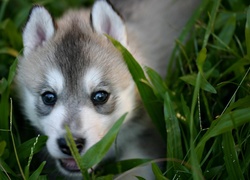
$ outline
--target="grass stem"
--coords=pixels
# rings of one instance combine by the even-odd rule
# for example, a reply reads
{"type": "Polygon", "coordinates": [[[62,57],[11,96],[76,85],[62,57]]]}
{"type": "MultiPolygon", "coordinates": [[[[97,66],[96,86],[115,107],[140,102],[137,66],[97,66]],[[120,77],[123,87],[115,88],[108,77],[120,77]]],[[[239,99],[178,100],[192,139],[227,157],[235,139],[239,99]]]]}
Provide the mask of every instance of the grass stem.
{"type": "Polygon", "coordinates": [[[22,169],[22,167],[19,160],[18,154],[16,148],[15,141],[12,129],[12,121],[13,123],[12,115],[13,111],[12,113],[13,109],[12,98],[10,98],[10,133],[12,142],[15,155],[18,165],[21,175],[24,180],[26,180],[25,174],[24,173],[22,169]]]}

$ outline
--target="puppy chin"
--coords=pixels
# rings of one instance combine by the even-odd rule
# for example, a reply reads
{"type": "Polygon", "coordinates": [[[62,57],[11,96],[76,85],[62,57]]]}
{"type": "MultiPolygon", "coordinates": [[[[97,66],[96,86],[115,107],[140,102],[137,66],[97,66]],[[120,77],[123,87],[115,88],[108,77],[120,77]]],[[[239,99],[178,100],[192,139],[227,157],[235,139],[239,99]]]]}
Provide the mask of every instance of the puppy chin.
{"type": "Polygon", "coordinates": [[[65,176],[69,178],[71,177],[72,178],[77,178],[81,179],[82,177],[80,170],[77,165],[74,159],[72,158],[68,158],[66,159],[58,159],[54,160],[56,161],[56,166],[59,172],[65,176]]]}

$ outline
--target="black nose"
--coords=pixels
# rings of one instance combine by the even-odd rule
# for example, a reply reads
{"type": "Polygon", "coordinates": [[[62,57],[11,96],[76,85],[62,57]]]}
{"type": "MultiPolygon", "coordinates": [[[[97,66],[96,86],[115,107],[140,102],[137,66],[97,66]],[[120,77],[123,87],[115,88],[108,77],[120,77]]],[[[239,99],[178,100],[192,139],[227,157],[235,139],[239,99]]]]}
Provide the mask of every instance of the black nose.
{"type": "MultiPolygon", "coordinates": [[[[60,149],[63,153],[67,155],[71,155],[71,153],[70,148],[69,148],[65,139],[66,138],[61,138],[57,139],[57,142],[60,149]]],[[[83,150],[85,143],[85,139],[81,138],[77,138],[76,140],[75,138],[75,143],[79,153],[81,153],[82,149],[83,150]]]]}

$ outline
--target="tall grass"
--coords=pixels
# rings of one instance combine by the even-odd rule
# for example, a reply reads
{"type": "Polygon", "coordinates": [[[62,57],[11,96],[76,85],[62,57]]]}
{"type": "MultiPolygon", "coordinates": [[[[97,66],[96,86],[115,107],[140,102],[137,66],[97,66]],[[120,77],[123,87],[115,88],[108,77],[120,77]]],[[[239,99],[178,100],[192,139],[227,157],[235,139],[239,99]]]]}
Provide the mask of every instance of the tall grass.
{"type": "MultiPolygon", "coordinates": [[[[121,173],[141,164],[150,163],[157,179],[250,179],[250,122],[250,77],[249,73],[250,67],[250,8],[248,0],[236,0],[232,1],[218,0],[202,0],[200,5],[176,41],[176,46],[172,54],[166,78],[162,79],[155,71],[149,68],[144,72],[129,53],[118,42],[113,41],[114,45],[121,51],[139,90],[145,106],[152,120],[166,141],[167,150],[165,160],[166,168],[161,171],[153,161],[138,159],[128,160],[105,166],[102,174],[90,175],[86,174],[86,170],[101,159],[114,139],[120,125],[114,126],[107,136],[98,144],[90,150],[86,156],[80,157],[75,154],[85,178],[101,178],[112,179],[114,174],[121,173]],[[102,153],[94,159],[91,158],[97,149],[103,148],[102,153]]],[[[32,4],[28,0],[18,1],[1,1],[0,15],[0,108],[0,179],[47,179],[47,172],[44,168],[45,162],[41,163],[35,169],[31,167],[33,155],[40,151],[48,138],[41,136],[34,137],[30,135],[23,137],[23,130],[31,130],[22,126],[20,115],[12,112],[13,105],[10,100],[12,96],[12,84],[16,68],[17,56],[22,49],[21,30],[32,4]]],[[[88,5],[90,1],[83,2],[75,0],[69,2],[65,0],[59,2],[47,1],[38,1],[47,7],[54,16],[58,16],[69,7],[83,5],[83,3],[88,5]]],[[[69,137],[68,141],[74,153],[74,145],[68,131],[69,137]]]]}

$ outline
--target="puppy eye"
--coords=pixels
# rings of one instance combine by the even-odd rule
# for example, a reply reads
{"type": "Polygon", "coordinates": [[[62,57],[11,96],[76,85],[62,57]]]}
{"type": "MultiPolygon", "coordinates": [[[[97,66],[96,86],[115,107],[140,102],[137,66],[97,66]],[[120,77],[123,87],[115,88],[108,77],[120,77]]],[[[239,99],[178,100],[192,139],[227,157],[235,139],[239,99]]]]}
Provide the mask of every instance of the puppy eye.
{"type": "Polygon", "coordinates": [[[108,92],[104,91],[99,91],[92,93],[91,97],[91,101],[92,101],[94,105],[101,105],[105,104],[108,100],[110,94],[108,92]]]}
{"type": "Polygon", "coordinates": [[[50,92],[46,92],[44,93],[43,93],[41,97],[42,97],[43,103],[46,105],[51,106],[55,105],[56,101],[57,101],[57,97],[55,93],[50,92]]]}

